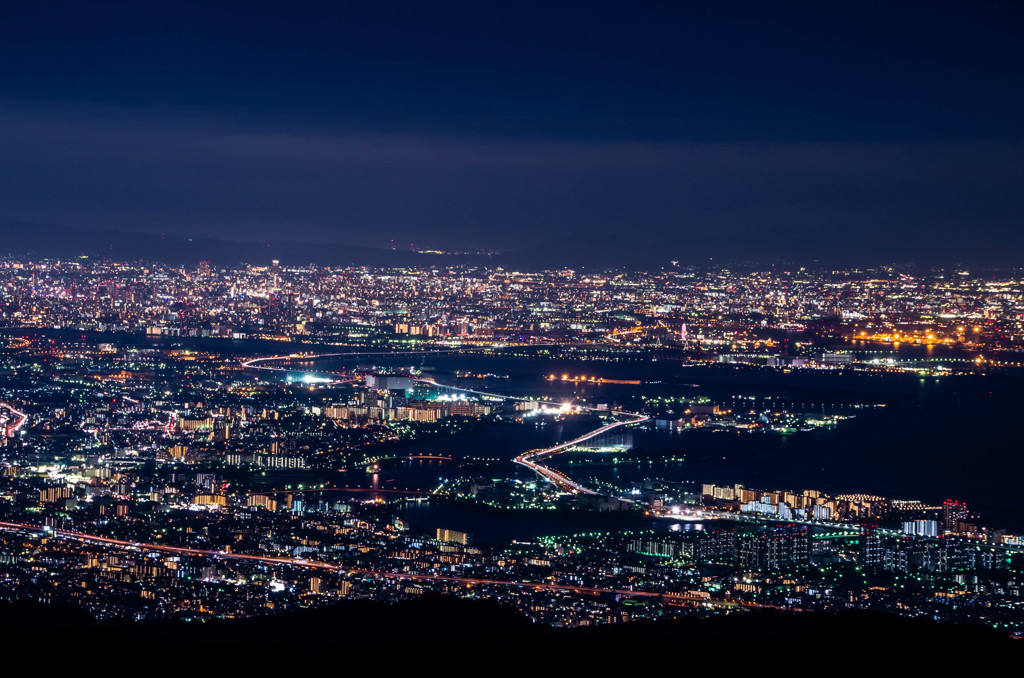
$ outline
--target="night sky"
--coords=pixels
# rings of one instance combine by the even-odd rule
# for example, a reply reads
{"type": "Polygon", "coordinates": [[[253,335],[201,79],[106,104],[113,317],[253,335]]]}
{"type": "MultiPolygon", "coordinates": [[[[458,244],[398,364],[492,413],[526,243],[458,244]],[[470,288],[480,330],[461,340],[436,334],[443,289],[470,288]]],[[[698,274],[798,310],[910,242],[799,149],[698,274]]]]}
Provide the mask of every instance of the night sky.
{"type": "Polygon", "coordinates": [[[252,240],[275,239],[384,247],[392,237],[403,247],[518,249],[571,238],[587,249],[592,239],[625,238],[623,247],[648,247],[717,258],[825,258],[837,252],[873,263],[901,260],[1024,262],[1024,4],[1019,2],[391,3],[84,3],[11,0],[0,4],[0,215],[5,231],[16,222],[252,240]]]}

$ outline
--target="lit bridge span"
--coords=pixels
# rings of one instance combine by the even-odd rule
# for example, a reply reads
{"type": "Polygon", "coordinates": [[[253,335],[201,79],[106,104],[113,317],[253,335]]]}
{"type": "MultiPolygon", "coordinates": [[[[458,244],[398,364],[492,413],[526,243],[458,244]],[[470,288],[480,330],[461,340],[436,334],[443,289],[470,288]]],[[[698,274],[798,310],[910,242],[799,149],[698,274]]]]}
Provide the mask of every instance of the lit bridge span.
{"type": "Polygon", "coordinates": [[[267,495],[310,494],[331,492],[344,493],[386,494],[409,495],[425,497],[432,495],[432,490],[367,487],[312,487],[308,488],[253,490],[244,494],[245,497],[267,495]]]}
{"type": "Polygon", "coordinates": [[[453,457],[441,455],[421,454],[419,455],[402,455],[379,457],[374,457],[366,459],[366,463],[377,463],[383,461],[418,460],[430,460],[453,461],[453,457]]]}

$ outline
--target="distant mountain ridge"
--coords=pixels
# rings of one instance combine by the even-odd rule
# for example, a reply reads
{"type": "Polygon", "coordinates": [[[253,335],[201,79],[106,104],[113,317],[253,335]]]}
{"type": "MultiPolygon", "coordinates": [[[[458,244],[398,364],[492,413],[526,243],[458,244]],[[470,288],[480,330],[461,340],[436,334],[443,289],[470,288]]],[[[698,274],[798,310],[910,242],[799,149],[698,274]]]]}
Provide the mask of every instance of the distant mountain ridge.
{"type": "MultiPolygon", "coordinates": [[[[221,266],[240,264],[266,265],[276,258],[286,265],[307,265],[390,267],[483,264],[522,270],[560,269],[564,268],[656,270],[673,266],[720,266],[748,268],[782,265],[780,261],[766,260],[758,255],[774,234],[735,234],[699,231],[680,233],[676,239],[649,243],[627,235],[617,236],[581,231],[496,254],[441,254],[323,242],[299,242],[287,240],[234,241],[213,237],[201,237],[173,234],[155,234],[0,220],[0,256],[33,256],[41,258],[74,258],[84,255],[124,261],[141,260],[176,265],[194,265],[203,260],[221,266]]],[[[865,261],[853,251],[825,251],[820,258],[794,254],[785,265],[841,268],[892,263],[883,259],[865,261]]]]}
{"type": "Polygon", "coordinates": [[[362,265],[375,267],[444,265],[456,263],[485,263],[529,269],[545,269],[586,266],[606,268],[611,267],[643,268],[653,265],[661,258],[645,243],[579,233],[518,250],[492,255],[422,253],[408,250],[377,248],[334,243],[281,241],[233,241],[209,237],[192,237],[168,233],[160,235],[99,229],[0,221],[4,233],[0,241],[0,255],[33,255],[42,258],[104,257],[119,260],[140,260],[189,265],[204,261],[219,265],[232,265],[240,263],[267,264],[276,258],[285,264],[362,265]]]}
{"type": "Polygon", "coordinates": [[[4,234],[0,241],[0,255],[34,255],[44,258],[71,258],[83,255],[121,260],[137,260],[156,261],[174,265],[193,265],[203,260],[223,266],[241,263],[268,264],[274,259],[290,264],[397,266],[421,264],[437,260],[444,256],[330,243],[307,243],[284,241],[232,241],[209,237],[191,237],[168,233],[164,235],[51,225],[23,224],[16,222],[0,222],[4,234]]]}

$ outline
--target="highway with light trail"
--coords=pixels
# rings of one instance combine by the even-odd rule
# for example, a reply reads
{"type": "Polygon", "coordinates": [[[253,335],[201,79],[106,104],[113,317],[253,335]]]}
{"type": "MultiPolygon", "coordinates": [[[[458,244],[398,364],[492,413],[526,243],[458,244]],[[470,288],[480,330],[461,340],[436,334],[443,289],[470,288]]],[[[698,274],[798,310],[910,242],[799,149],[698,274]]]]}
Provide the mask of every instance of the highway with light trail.
{"type": "Polygon", "coordinates": [[[621,411],[615,411],[611,413],[618,416],[626,416],[631,418],[624,420],[607,424],[584,435],[567,442],[539,450],[522,454],[515,458],[515,462],[529,468],[558,486],[571,491],[593,495],[598,494],[560,472],[535,461],[555,456],[567,449],[619,427],[645,421],[649,418],[643,415],[621,411]]]}
{"type": "Polygon", "coordinates": [[[12,427],[9,427],[8,434],[13,434],[25,425],[28,421],[28,417],[25,413],[18,410],[9,404],[5,403],[0,403],[0,407],[3,407],[7,409],[14,415],[20,419],[12,427]]]}
{"type": "Polygon", "coordinates": [[[130,541],[35,525],[0,521],[0,529],[15,532],[43,533],[58,538],[138,551],[153,551],[172,554],[215,558],[227,560],[250,561],[273,565],[293,566],[373,577],[402,580],[440,582],[471,586],[491,585],[587,595],[610,595],[661,599],[668,603],[689,604],[718,608],[732,608],[785,609],[791,611],[803,611],[798,609],[750,602],[729,600],[675,592],[658,592],[624,589],[611,589],[540,582],[526,582],[435,574],[405,573],[355,568],[299,558],[292,558],[232,553],[219,550],[209,550],[130,541]]]}

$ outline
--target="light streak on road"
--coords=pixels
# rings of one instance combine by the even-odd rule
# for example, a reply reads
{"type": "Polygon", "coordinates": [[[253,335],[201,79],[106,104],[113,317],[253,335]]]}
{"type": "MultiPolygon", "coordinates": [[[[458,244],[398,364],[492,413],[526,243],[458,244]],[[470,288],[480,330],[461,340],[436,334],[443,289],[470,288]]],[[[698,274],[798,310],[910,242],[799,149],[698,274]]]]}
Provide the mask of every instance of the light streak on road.
{"type": "Polygon", "coordinates": [[[61,530],[34,525],[8,522],[0,522],[0,529],[11,531],[44,532],[59,538],[117,548],[185,555],[298,567],[364,576],[403,580],[440,582],[470,586],[477,585],[502,586],[515,588],[574,593],[584,595],[610,595],[661,599],[669,603],[691,603],[703,606],[721,608],[764,608],[803,611],[796,608],[775,606],[743,601],[726,600],[672,592],[658,592],[624,589],[613,589],[538,582],[527,582],[435,574],[394,572],[350,567],[305,559],[232,553],[223,551],[134,542],[67,530],[61,530]]]}
{"type": "Polygon", "coordinates": [[[18,422],[8,429],[10,435],[12,435],[25,425],[28,420],[27,414],[16,409],[8,403],[0,403],[0,407],[5,407],[14,415],[19,418],[18,422]]]}
{"type": "MultiPolygon", "coordinates": [[[[246,368],[280,372],[293,371],[305,371],[300,369],[289,369],[285,367],[264,366],[259,363],[297,359],[310,360],[339,357],[384,356],[396,357],[461,352],[483,349],[463,348],[454,348],[452,349],[442,349],[418,351],[372,351],[342,352],[315,354],[294,354],[262,357],[249,360],[241,364],[246,368]]],[[[320,370],[313,370],[317,372],[324,372],[320,370]]],[[[335,372],[325,372],[333,374],[335,372]]]]}
{"type": "Polygon", "coordinates": [[[596,495],[597,493],[574,481],[564,474],[548,466],[540,464],[535,460],[544,459],[558,455],[567,448],[573,447],[585,441],[601,435],[618,427],[645,421],[649,418],[643,415],[621,411],[612,411],[613,415],[630,417],[625,420],[607,424],[573,440],[534,452],[527,452],[515,458],[514,462],[529,468],[558,486],[585,494],[596,495]]]}
{"type": "Polygon", "coordinates": [[[176,412],[169,412],[169,417],[167,425],[163,428],[167,437],[173,436],[176,425],[177,419],[178,418],[176,412]]]}
{"type": "Polygon", "coordinates": [[[254,490],[241,496],[277,495],[286,494],[307,494],[325,492],[356,493],[381,494],[396,494],[421,496],[426,497],[432,493],[428,490],[418,490],[400,489],[353,487],[334,487],[330,488],[317,488],[289,489],[279,490],[275,489],[265,490],[254,490]]]}

